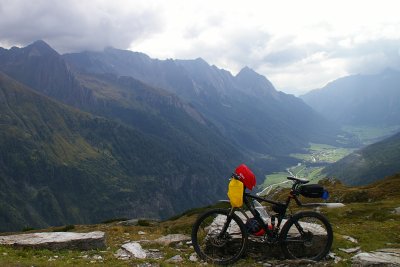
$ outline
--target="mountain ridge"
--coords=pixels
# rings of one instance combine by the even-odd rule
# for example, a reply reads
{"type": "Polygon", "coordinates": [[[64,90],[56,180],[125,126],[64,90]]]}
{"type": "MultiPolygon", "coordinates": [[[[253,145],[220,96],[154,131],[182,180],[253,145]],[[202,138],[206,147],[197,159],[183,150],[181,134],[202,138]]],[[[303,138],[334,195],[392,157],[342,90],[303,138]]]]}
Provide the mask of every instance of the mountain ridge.
{"type": "Polygon", "coordinates": [[[119,76],[129,76],[155,87],[160,87],[174,93],[192,105],[214,124],[225,137],[243,150],[251,153],[272,154],[284,154],[307,147],[310,140],[319,141],[336,142],[336,136],[341,131],[335,126],[328,123],[300,100],[277,91],[266,78],[245,67],[241,74],[235,77],[231,73],[210,65],[202,59],[188,60],[162,60],[152,59],[139,53],[115,49],[109,49],[102,52],[89,52],[68,54],[62,55],[76,72],[104,73],[110,71],[119,76]],[[250,76],[258,78],[254,85],[244,76],[250,76]],[[301,111],[297,112],[298,107],[301,111]]]}
{"type": "MultiPolygon", "coordinates": [[[[4,51],[0,56],[4,61],[0,61],[0,69],[15,79],[21,81],[28,86],[42,93],[81,110],[121,122],[149,134],[153,135],[161,140],[167,138],[166,143],[171,145],[171,149],[175,149],[174,144],[182,148],[186,145],[190,146],[184,139],[196,144],[197,150],[202,146],[209,146],[209,142],[206,137],[213,136],[209,140],[215,140],[213,147],[219,147],[216,141],[220,142],[222,147],[229,147],[212,125],[190,105],[184,102],[177,96],[160,88],[156,88],[130,78],[100,77],[91,76],[88,83],[87,76],[74,73],[60,55],[42,41],[38,41],[25,48],[14,49],[15,51],[4,51]],[[39,73],[37,69],[28,58],[24,57],[25,52],[32,50],[36,45],[43,49],[49,49],[50,59],[45,56],[35,58],[35,64],[41,66],[39,73]],[[10,68],[8,63],[16,56],[20,59],[10,68]],[[52,62],[56,62],[57,69],[62,69],[53,77],[54,67],[52,62]],[[26,77],[26,72],[31,73],[26,77]]],[[[227,150],[233,152],[233,146],[227,150]]]]}
{"type": "Polygon", "coordinates": [[[62,101],[71,105],[77,105],[91,101],[92,96],[90,91],[81,87],[79,83],[70,71],[69,68],[58,53],[43,41],[37,41],[23,48],[13,48],[9,50],[3,50],[0,54],[0,70],[11,77],[44,94],[62,101]]]}
{"type": "Polygon", "coordinates": [[[310,142],[335,142],[339,131],[297,98],[277,91],[266,78],[247,68],[236,76],[209,64],[202,59],[190,60],[155,60],[143,54],[109,48],[102,52],[86,52],[70,55],[60,55],[44,42],[38,41],[27,47],[0,50],[0,68],[3,90],[19,96],[12,104],[16,111],[4,108],[2,149],[7,161],[0,165],[0,178],[8,188],[5,193],[12,200],[4,209],[10,221],[16,222],[15,227],[30,222],[58,224],[103,219],[108,211],[114,216],[136,217],[146,213],[156,217],[166,217],[187,208],[210,203],[225,192],[226,182],[223,177],[230,174],[233,167],[245,161],[258,176],[282,167],[293,160],[288,154],[308,146],[310,142]],[[20,172],[27,178],[31,168],[34,182],[40,182],[40,188],[25,181],[24,194],[32,199],[32,207],[25,205],[19,194],[16,178],[20,172]],[[19,205],[28,210],[29,218],[15,209],[19,205]],[[85,190],[90,190],[92,200],[83,199],[85,190]],[[50,215],[43,215],[45,210],[34,210],[40,207],[47,207],[50,215]],[[59,221],[52,221],[51,214],[58,214],[59,221]],[[54,177],[60,177],[60,182],[55,182],[54,177]],[[89,206],[96,206],[92,211],[89,206]]]}
{"type": "Polygon", "coordinates": [[[327,118],[338,123],[348,125],[376,125],[381,126],[400,125],[400,91],[399,87],[400,81],[400,72],[388,69],[380,73],[371,75],[354,75],[341,78],[331,82],[324,87],[310,92],[301,96],[304,101],[327,118]]]}

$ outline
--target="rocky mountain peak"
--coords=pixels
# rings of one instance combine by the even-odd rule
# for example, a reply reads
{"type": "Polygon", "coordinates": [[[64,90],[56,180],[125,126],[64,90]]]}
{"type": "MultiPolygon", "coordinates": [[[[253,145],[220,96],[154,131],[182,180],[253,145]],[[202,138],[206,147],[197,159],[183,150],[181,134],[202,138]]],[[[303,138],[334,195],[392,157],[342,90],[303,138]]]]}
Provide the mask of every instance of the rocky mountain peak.
{"type": "Polygon", "coordinates": [[[29,45],[25,48],[28,52],[29,50],[29,56],[45,56],[54,55],[59,56],[58,52],[56,51],[45,42],[46,41],[40,40],[38,40],[29,45]]]}
{"type": "Polygon", "coordinates": [[[249,93],[260,96],[260,95],[271,94],[275,96],[277,96],[277,92],[271,82],[265,77],[261,75],[252,69],[246,66],[235,76],[235,80],[241,85],[242,89],[248,93],[249,93]]]}
{"type": "Polygon", "coordinates": [[[246,66],[242,68],[236,76],[248,75],[252,75],[256,77],[261,75],[259,75],[259,74],[249,67],[247,66],[246,66]]]}

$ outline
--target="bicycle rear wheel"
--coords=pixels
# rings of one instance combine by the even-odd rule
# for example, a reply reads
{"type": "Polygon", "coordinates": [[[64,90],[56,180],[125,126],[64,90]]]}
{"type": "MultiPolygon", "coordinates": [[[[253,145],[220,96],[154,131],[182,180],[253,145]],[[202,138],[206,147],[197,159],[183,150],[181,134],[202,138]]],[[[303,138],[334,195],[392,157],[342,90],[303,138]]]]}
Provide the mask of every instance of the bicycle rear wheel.
{"type": "Polygon", "coordinates": [[[214,264],[231,264],[237,261],[244,252],[246,248],[247,240],[247,232],[244,224],[236,214],[229,215],[230,210],[219,209],[215,209],[202,214],[196,221],[192,229],[192,243],[195,250],[201,259],[214,264]]]}
{"type": "Polygon", "coordinates": [[[300,212],[296,214],[286,222],[282,229],[280,236],[281,240],[281,247],[286,257],[294,259],[307,259],[317,261],[322,259],[328,254],[333,242],[333,232],[330,224],[326,217],[319,213],[311,211],[304,212],[300,212]]]}

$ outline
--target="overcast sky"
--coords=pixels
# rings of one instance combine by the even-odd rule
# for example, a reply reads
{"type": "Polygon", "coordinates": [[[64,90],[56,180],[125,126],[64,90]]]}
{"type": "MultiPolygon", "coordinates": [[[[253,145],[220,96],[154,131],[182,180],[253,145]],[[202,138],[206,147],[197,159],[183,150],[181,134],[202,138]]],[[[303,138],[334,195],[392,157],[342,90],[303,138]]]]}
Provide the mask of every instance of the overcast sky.
{"type": "Polygon", "coordinates": [[[278,90],[299,95],[311,89],[320,88],[330,81],[346,75],[375,73],[389,67],[400,69],[400,1],[378,0],[374,1],[336,0],[291,0],[258,0],[111,0],[0,0],[0,46],[7,48],[14,46],[23,46],[39,39],[44,40],[60,53],[87,50],[101,50],[106,46],[143,52],[154,58],[194,59],[202,56],[209,64],[228,70],[234,75],[245,66],[252,68],[269,79],[278,90]]]}

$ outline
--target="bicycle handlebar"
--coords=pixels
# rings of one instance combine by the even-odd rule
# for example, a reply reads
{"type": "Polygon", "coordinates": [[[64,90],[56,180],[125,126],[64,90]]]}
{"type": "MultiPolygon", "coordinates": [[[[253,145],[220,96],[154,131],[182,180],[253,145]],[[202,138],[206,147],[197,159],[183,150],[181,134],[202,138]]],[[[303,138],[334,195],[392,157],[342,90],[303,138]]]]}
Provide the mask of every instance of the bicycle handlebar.
{"type": "Polygon", "coordinates": [[[233,178],[237,180],[240,180],[241,177],[235,173],[232,173],[231,178],[233,178]]]}

